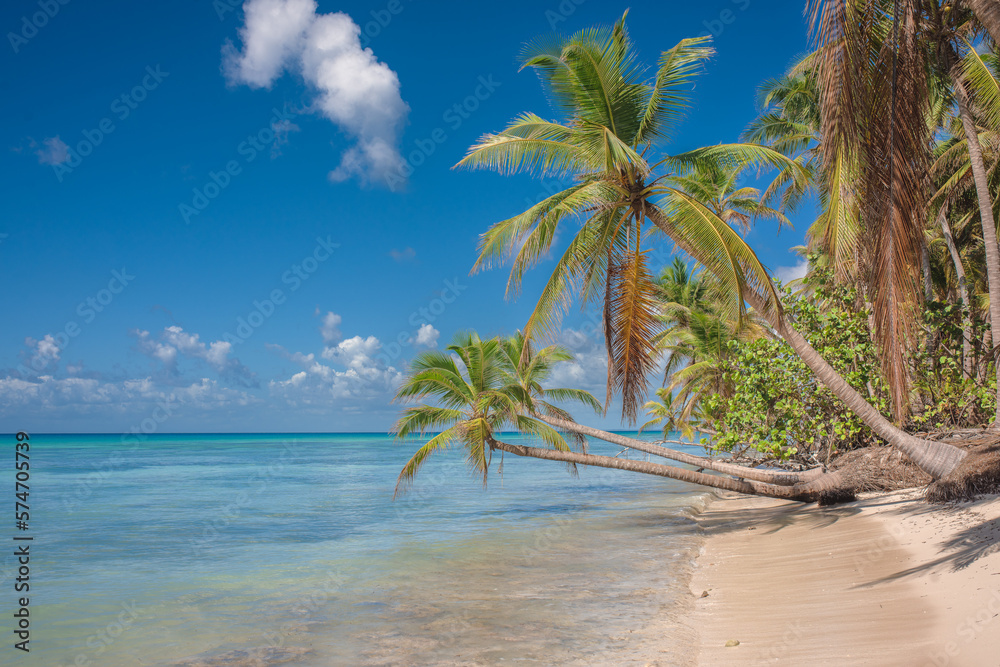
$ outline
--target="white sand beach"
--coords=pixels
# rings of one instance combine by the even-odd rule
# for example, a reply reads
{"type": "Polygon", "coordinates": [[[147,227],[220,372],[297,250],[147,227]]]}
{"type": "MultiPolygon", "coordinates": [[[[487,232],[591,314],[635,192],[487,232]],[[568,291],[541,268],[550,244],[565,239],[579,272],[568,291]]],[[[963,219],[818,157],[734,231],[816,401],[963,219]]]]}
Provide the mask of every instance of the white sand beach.
{"type": "Polygon", "coordinates": [[[829,665],[1000,666],[1000,498],[993,496],[971,503],[932,505],[923,501],[918,490],[867,496],[857,502],[828,508],[733,495],[717,499],[701,517],[708,538],[690,587],[696,598],[693,625],[700,633],[699,665],[829,665]]]}

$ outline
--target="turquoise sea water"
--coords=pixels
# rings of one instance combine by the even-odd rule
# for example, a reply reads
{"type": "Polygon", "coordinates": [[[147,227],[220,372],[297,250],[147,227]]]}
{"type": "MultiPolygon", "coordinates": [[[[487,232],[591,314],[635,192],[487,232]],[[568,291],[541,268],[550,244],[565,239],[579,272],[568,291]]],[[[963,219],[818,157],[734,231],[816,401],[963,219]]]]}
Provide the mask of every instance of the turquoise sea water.
{"type": "MultiPolygon", "coordinates": [[[[61,665],[280,665],[686,664],[693,634],[684,623],[688,574],[700,542],[692,514],[705,497],[698,489],[668,480],[612,470],[581,468],[575,477],[560,463],[505,456],[502,477],[492,475],[487,489],[468,473],[460,451],[431,457],[409,493],[393,502],[395,477],[419,442],[399,445],[383,434],[279,435],[157,435],[136,446],[115,436],[34,434],[31,438],[31,656],[25,661],[9,645],[0,650],[0,664],[61,665]]],[[[13,608],[13,557],[0,558],[2,608],[13,608]]],[[[0,471],[4,487],[13,490],[13,445],[9,465],[0,471]]],[[[615,455],[617,447],[592,442],[592,452],[615,455]]],[[[531,442],[513,435],[510,442],[531,442]]]]}

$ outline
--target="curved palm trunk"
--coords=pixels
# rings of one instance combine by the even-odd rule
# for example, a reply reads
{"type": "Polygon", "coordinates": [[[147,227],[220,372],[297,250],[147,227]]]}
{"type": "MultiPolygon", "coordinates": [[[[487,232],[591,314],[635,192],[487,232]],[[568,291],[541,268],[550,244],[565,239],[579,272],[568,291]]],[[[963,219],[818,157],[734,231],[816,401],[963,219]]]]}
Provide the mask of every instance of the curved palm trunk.
{"type": "MultiPolygon", "coordinates": [[[[960,117],[966,135],[974,181],[976,188],[980,212],[985,249],[990,308],[992,341],[1000,340],[1000,248],[997,244],[996,223],[992,211],[992,199],[989,191],[987,175],[981,147],[975,125],[970,111],[968,93],[954,66],[951,70],[951,75],[960,117]]],[[[997,381],[997,398],[1000,399],[1000,365],[994,357],[995,373],[997,381]]],[[[1000,428],[1000,401],[999,399],[991,428],[996,429],[1000,428]]]]}
{"type": "Polygon", "coordinates": [[[941,227],[943,236],[955,267],[958,283],[959,295],[963,302],[963,343],[962,350],[964,375],[968,378],[972,378],[973,370],[973,358],[971,346],[972,340],[971,305],[964,266],[947,219],[947,207],[943,206],[939,214],[938,221],[941,227]]]}
{"type": "MultiPolygon", "coordinates": [[[[935,479],[942,477],[955,468],[966,455],[964,450],[945,443],[920,439],[895,426],[868,402],[838,373],[823,359],[801,334],[796,331],[781,313],[773,312],[766,308],[764,298],[749,288],[744,296],[749,305],[759,312],[792,348],[823,384],[829,389],[873,431],[891,445],[899,449],[915,464],[935,479]]],[[[673,236],[668,224],[660,219],[659,212],[654,209],[650,211],[650,219],[675,242],[677,246],[705,265],[698,254],[684,239],[673,236]]]]}
{"type": "Polygon", "coordinates": [[[558,461],[576,464],[625,470],[659,476],[699,485],[753,495],[807,502],[817,501],[823,492],[839,490],[844,480],[839,471],[825,475],[815,480],[790,486],[782,486],[734,479],[656,463],[580,453],[513,445],[490,438],[489,444],[493,448],[519,456],[558,461]]]}
{"type": "MultiPolygon", "coordinates": [[[[766,317],[769,321],[824,385],[828,388],[875,433],[891,445],[899,449],[919,467],[935,479],[945,476],[955,468],[966,455],[964,450],[946,443],[920,439],[898,428],[869,403],[820,356],[804,337],[800,334],[780,314],[766,317]]],[[[756,293],[747,293],[747,302],[761,313],[764,304],[756,293]]]]}
{"type": "Polygon", "coordinates": [[[821,467],[799,473],[787,471],[771,471],[751,468],[682,452],[633,438],[549,416],[535,414],[534,417],[558,429],[596,438],[610,443],[644,452],[675,461],[749,480],[784,486],[790,486],[815,480],[825,474],[821,467]]]}
{"type": "Polygon", "coordinates": [[[994,0],[965,0],[975,14],[977,18],[989,32],[995,43],[1000,44],[1000,5],[994,0]]]}

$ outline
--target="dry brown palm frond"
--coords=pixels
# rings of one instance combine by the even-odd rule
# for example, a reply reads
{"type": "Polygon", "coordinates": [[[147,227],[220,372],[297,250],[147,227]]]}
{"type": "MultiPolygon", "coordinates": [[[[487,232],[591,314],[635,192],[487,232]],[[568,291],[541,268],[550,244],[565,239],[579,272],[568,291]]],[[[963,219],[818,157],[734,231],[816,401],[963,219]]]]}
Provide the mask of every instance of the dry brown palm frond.
{"type": "Polygon", "coordinates": [[[856,85],[863,74],[862,63],[867,62],[864,26],[867,22],[858,9],[859,3],[848,0],[811,0],[807,12],[810,18],[812,39],[817,47],[813,61],[819,92],[819,101],[823,112],[821,116],[821,148],[825,166],[831,165],[836,157],[836,148],[841,145],[856,146],[862,141],[861,126],[857,123],[862,114],[863,104],[856,95],[865,89],[856,85]]]}
{"type": "Polygon", "coordinates": [[[655,283],[647,265],[646,256],[636,241],[635,249],[617,244],[609,251],[605,306],[605,331],[608,354],[608,403],[616,390],[621,393],[623,404],[623,417],[634,423],[643,404],[648,386],[648,379],[655,368],[658,352],[655,340],[662,326],[658,313],[655,283]]]}
{"type": "Polygon", "coordinates": [[[820,96],[825,171],[834,175],[845,154],[857,157],[857,205],[861,223],[857,239],[858,254],[854,268],[862,280],[864,293],[872,300],[875,338],[882,351],[883,370],[893,397],[894,414],[901,423],[908,412],[908,372],[905,356],[914,332],[916,308],[922,297],[920,286],[921,240],[928,182],[927,169],[930,141],[926,50],[921,46],[919,24],[920,0],[898,0],[898,15],[886,14],[886,3],[875,0],[812,0],[814,38],[818,44],[817,73],[820,96]]]}
{"type": "Polygon", "coordinates": [[[926,125],[927,103],[924,51],[920,45],[915,24],[917,0],[901,0],[898,21],[891,37],[880,45],[868,79],[871,103],[863,175],[865,228],[870,256],[866,281],[872,294],[875,336],[882,350],[883,371],[891,391],[895,416],[901,423],[908,413],[909,375],[905,357],[914,333],[916,307],[921,298],[919,275],[924,198],[927,182],[927,158],[930,139],[926,125]]]}

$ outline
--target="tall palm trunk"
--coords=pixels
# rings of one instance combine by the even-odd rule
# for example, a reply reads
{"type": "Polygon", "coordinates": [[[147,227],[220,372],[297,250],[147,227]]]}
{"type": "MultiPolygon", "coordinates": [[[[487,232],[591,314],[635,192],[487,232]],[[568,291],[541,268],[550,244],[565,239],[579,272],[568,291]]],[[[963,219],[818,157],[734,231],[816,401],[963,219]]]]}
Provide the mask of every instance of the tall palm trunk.
{"type": "MultiPolygon", "coordinates": [[[[744,296],[750,306],[757,310],[782,337],[825,386],[829,389],[874,432],[888,443],[903,452],[914,464],[936,479],[944,476],[953,470],[966,455],[964,450],[945,443],[920,439],[895,426],[868,402],[822,358],[803,336],[796,331],[781,313],[766,308],[765,299],[749,288],[744,296]]],[[[654,209],[650,211],[650,219],[675,241],[677,246],[705,265],[710,265],[689,243],[675,234],[658,210],[654,209]]]]}
{"type": "Polygon", "coordinates": [[[931,267],[928,248],[925,238],[921,238],[921,255],[923,270],[924,292],[924,297],[927,302],[933,300],[933,287],[931,275],[931,267]]]}
{"type": "Polygon", "coordinates": [[[761,470],[690,454],[667,448],[648,442],[549,416],[535,414],[534,417],[558,429],[603,440],[610,443],[662,457],[671,460],[730,475],[744,479],[784,486],[792,486],[796,484],[814,481],[825,474],[821,467],[799,473],[798,472],[761,470]]]}
{"type": "Polygon", "coordinates": [[[938,219],[940,227],[955,268],[960,298],[963,303],[963,344],[962,348],[963,360],[963,372],[966,377],[972,378],[973,368],[972,339],[973,334],[971,319],[971,304],[963,262],[957,248],[947,217],[947,206],[942,206],[938,219]]]}
{"type": "Polygon", "coordinates": [[[823,476],[816,480],[791,486],[781,486],[706,474],[687,469],[655,463],[573,452],[514,445],[490,438],[489,445],[493,448],[519,456],[631,471],[659,476],[708,487],[755,495],[808,502],[818,500],[823,492],[839,490],[844,481],[840,471],[823,476]]]}
{"type": "MultiPolygon", "coordinates": [[[[991,335],[993,341],[1000,340],[1000,248],[997,244],[996,224],[992,211],[992,199],[989,191],[987,175],[981,147],[969,105],[969,97],[956,67],[950,68],[960,118],[966,135],[974,180],[979,204],[985,250],[988,287],[989,291],[991,335]]],[[[991,428],[996,429],[1000,428],[1000,365],[994,356],[997,399],[996,410],[991,428]]]]}

